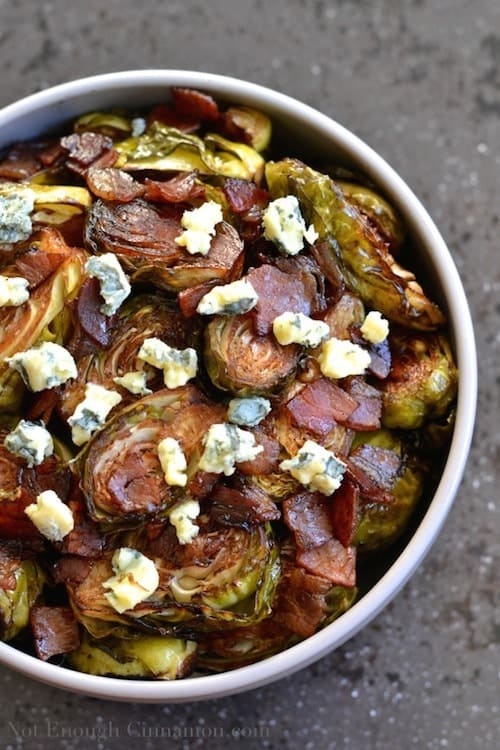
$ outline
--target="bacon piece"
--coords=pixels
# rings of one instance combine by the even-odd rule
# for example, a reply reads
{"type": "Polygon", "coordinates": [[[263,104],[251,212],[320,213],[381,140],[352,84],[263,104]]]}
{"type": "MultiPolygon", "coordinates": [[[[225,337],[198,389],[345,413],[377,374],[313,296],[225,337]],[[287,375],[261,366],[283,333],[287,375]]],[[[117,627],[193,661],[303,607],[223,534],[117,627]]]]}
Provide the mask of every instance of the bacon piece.
{"type": "Polygon", "coordinates": [[[113,325],[116,320],[116,316],[108,316],[100,311],[103,300],[100,294],[100,286],[98,278],[89,278],[83,284],[80,290],[76,303],[76,313],[78,322],[84,334],[88,336],[101,347],[106,348],[110,344],[113,325]]]}
{"type": "Polygon", "coordinates": [[[215,100],[209,95],[199,91],[182,87],[173,87],[171,92],[174,110],[180,115],[201,120],[208,120],[213,121],[218,120],[220,114],[218,106],[215,100]]]}
{"type": "Polygon", "coordinates": [[[18,257],[14,263],[17,274],[28,280],[30,291],[34,290],[54,273],[60,265],[67,257],[67,253],[45,252],[36,248],[32,248],[18,257]]]}
{"type": "Polygon", "coordinates": [[[284,257],[280,256],[273,258],[273,264],[280,270],[284,272],[301,278],[305,285],[312,295],[311,314],[315,314],[325,311],[327,307],[325,292],[325,283],[324,276],[316,261],[310,256],[300,254],[296,256],[288,256],[284,257]]]}
{"type": "Polygon", "coordinates": [[[86,180],[89,190],[95,195],[103,200],[116,201],[123,203],[129,202],[135,198],[142,196],[145,192],[145,186],[141,183],[137,181],[128,173],[122,170],[111,167],[102,167],[90,166],[86,173],[86,180]]]}
{"type": "Polygon", "coordinates": [[[333,532],[333,536],[337,539],[346,547],[352,544],[359,519],[360,508],[359,507],[359,487],[350,478],[345,476],[341,485],[335,492],[332,497],[330,503],[330,519],[333,532]]]}
{"type": "Polygon", "coordinates": [[[202,297],[218,284],[218,279],[207,281],[180,291],[177,298],[180,310],[184,318],[188,319],[193,317],[197,311],[197,307],[202,297]]]}
{"type": "Polygon", "coordinates": [[[31,397],[27,405],[26,418],[31,421],[41,420],[46,424],[49,422],[58,403],[59,396],[56,389],[50,388],[52,389],[46,389],[38,393],[30,394],[31,397]]]}
{"type": "Polygon", "coordinates": [[[71,170],[82,176],[86,175],[88,168],[92,165],[102,167],[109,167],[115,162],[118,156],[117,152],[113,148],[113,142],[111,138],[102,134],[89,131],[79,133],[73,133],[60,139],[60,145],[68,154],[66,161],[66,166],[71,170]]]}
{"type": "Polygon", "coordinates": [[[283,272],[271,265],[263,265],[252,270],[247,274],[247,278],[254,288],[259,298],[257,304],[251,312],[253,317],[255,330],[260,335],[268,335],[272,330],[273,320],[279,315],[286,312],[302,313],[309,316],[313,308],[316,291],[316,285],[313,278],[309,274],[301,273],[294,275],[283,272]]]}
{"type": "Polygon", "coordinates": [[[200,127],[200,122],[199,118],[183,115],[177,112],[169,104],[161,104],[156,106],[150,111],[146,117],[147,125],[157,122],[185,133],[192,133],[197,131],[200,127]]]}
{"type": "Polygon", "coordinates": [[[51,167],[55,165],[57,161],[61,159],[65,153],[65,152],[58,140],[44,147],[42,151],[38,154],[38,158],[44,167],[51,167]]]}
{"type": "Polygon", "coordinates": [[[323,544],[332,538],[333,534],[328,505],[324,496],[320,493],[302,492],[288,497],[283,502],[283,514],[286,525],[294,534],[297,546],[301,550],[308,550],[323,544]]]}
{"type": "Polygon", "coordinates": [[[297,563],[312,574],[325,578],[333,584],[348,587],[354,587],[356,582],[356,547],[345,547],[338,539],[332,538],[322,545],[298,552],[297,563]]]}
{"type": "Polygon", "coordinates": [[[0,178],[19,181],[26,180],[30,178],[40,170],[41,165],[36,153],[36,150],[32,144],[24,143],[15,143],[9,150],[6,156],[0,163],[0,178]]]}
{"type": "Polygon", "coordinates": [[[63,554],[80,556],[85,558],[98,559],[101,555],[105,545],[104,537],[101,534],[97,525],[88,515],[83,500],[74,499],[69,501],[68,505],[73,514],[74,524],[74,528],[65,536],[60,549],[63,554]]]}
{"type": "Polygon", "coordinates": [[[263,423],[252,430],[257,445],[262,445],[264,450],[260,453],[251,461],[247,461],[238,463],[238,470],[243,474],[247,476],[257,476],[266,475],[279,470],[280,446],[278,440],[266,431],[266,428],[263,423]]]}
{"type": "Polygon", "coordinates": [[[186,489],[189,496],[195,499],[200,500],[208,497],[211,493],[219,478],[219,474],[206,472],[202,470],[198,470],[190,481],[189,481],[186,489]]]}
{"type": "Polygon", "coordinates": [[[269,204],[270,196],[267,190],[258,187],[254,182],[238,178],[227,178],[224,182],[223,189],[231,210],[235,213],[240,214],[246,213],[256,206],[261,208],[269,204]]]}
{"type": "Polygon", "coordinates": [[[378,344],[371,344],[368,348],[371,358],[370,364],[368,368],[369,372],[382,381],[389,376],[391,370],[392,360],[390,347],[388,339],[386,339],[378,344]]]}
{"type": "Polygon", "coordinates": [[[379,390],[367,383],[363,378],[357,377],[352,377],[343,380],[343,386],[348,393],[357,401],[358,405],[346,420],[345,425],[357,431],[371,431],[379,429],[381,425],[382,405],[382,396],[379,390]]]}
{"type": "Polygon", "coordinates": [[[354,449],[347,460],[349,474],[359,486],[361,498],[366,501],[381,503],[389,503],[393,502],[392,489],[401,467],[401,460],[398,454],[394,451],[375,446],[364,444],[354,449]]]}
{"type": "Polygon", "coordinates": [[[330,379],[320,378],[301,389],[299,393],[286,403],[284,408],[290,415],[294,424],[300,428],[303,428],[316,435],[321,436],[327,435],[338,423],[347,425],[350,416],[358,406],[357,400],[330,379]]]}
{"type": "Polygon", "coordinates": [[[155,202],[174,203],[181,203],[190,200],[205,197],[205,187],[197,181],[197,172],[193,172],[181,173],[173,177],[168,180],[162,181],[146,178],[144,182],[145,191],[144,196],[146,200],[155,202]]]}
{"type": "Polygon", "coordinates": [[[213,500],[210,512],[212,518],[222,525],[237,526],[245,526],[279,519],[281,514],[277,506],[262,489],[250,484],[241,478],[235,478],[231,487],[220,485],[216,486],[212,495],[213,500]]]}
{"type": "Polygon", "coordinates": [[[93,565],[92,559],[76,556],[66,556],[62,557],[55,562],[52,568],[52,575],[55,583],[73,583],[78,584],[83,582],[88,576],[93,565]]]}
{"type": "Polygon", "coordinates": [[[285,564],[274,607],[275,613],[274,617],[275,621],[292,632],[303,637],[307,637],[313,634],[322,622],[327,611],[326,596],[331,587],[330,581],[323,577],[311,574],[301,568],[285,564]]]}
{"type": "Polygon", "coordinates": [[[80,644],[80,635],[78,625],[70,607],[60,606],[34,606],[30,614],[30,622],[34,637],[35,648],[39,658],[45,661],[56,655],[67,653],[76,649],[80,644]]]}

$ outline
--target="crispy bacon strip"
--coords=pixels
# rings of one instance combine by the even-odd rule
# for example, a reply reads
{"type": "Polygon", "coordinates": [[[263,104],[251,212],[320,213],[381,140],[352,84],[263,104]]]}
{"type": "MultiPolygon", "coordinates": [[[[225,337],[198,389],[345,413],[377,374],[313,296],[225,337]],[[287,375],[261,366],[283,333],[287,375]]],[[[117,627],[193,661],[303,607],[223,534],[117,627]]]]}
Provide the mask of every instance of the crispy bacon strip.
{"type": "Polygon", "coordinates": [[[337,539],[346,547],[352,544],[359,519],[360,509],[360,495],[359,488],[352,479],[346,476],[338,490],[332,496],[329,509],[330,513],[330,519],[334,537],[337,539]]]}
{"type": "Polygon", "coordinates": [[[326,612],[326,595],[331,587],[330,581],[325,578],[311,574],[299,567],[285,566],[277,596],[274,619],[288,630],[302,637],[307,637],[315,633],[325,616],[326,612]]]}
{"type": "Polygon", "coordinates": [[[145,190],[144,196],[146,200],[155,202],[172,203],[180,203],[199,198],[205,197],[205,187],[197,181],[197,172],[193,172],[181,173],[167,180],[163,181],[146,178],[144,182],[145,190]]]}
{"type": "Polygon", "coordinates": [[[277,506],[264,491],[254,485],[250,485],[242,479],[235,479],[232,488],[221,484],[217,486],[212,494],[213,500],[210,513],[212,518],[223,525],[238,526],[246,526],[257,523],[262,523],[279,519],[281,514],[277,506]]]}
{"type": "Polygon", "coordinates": [[[300,552],[297,556],[297,563],[311,574],[325,578],[333,584],[348,587],[354,587],[356,582],[356,547],[346,547],[337,539],[333,538],[323,544],[300,552]]]}
{"type": "Polygon", "coordinates": [[[302,492],[286,498],[283,502],[283,512],[284,520],[289,529],[294,533],[297,546],[300,550],[308,550],[322,545],[332,539],[333,534],[328,505],[324,496],[320,493],[302,492]]]}
{"type": "Polygon", "coordinates": [[[371,431],[379,429],[381,425],[382,403],[382,395],[378,390],[366,382],[363,378],[357,377],[352,377],[343,381],[343,386],[349,395],[356,400],[358,405],[347,418],[345,425],[357,431],[371,431]]]}
{"type": "Polygon", "coordinates": [[[401,459],[394,451],[370,445],[365,444],[359,446],[352,452],[347,460],[349,474],[359,486],[361,498],[366,501],[382,503],[388,503],[393,502],[392,489],[401,467],[401,459]]]}
{"type": "Polygon", "coordinates": [[[208,120],[213,121],[218,120],[220,114],[218,106],[215,100],[209,95],[199,91],[182,87],[173,87],[171,92],[174,110],[180,115],[201,120],[208,120]]]}
{"type": "Polygon", "coordinates": [[[76,649],[80,644],[80,635],[78,625],[70,607],[60,606],[34,606],[30,614],[30,621],[34,637],[35,648],[39,658],[45,661],[56,655],[67,653],[76,649]]]}
{"type": "Polygon", "coordinates": [[[307,385],[285,405],[285,409],[291,417],[293,422],[297,427],[306,429],[313,434],[320,436],[325,436],[338,424],[351,426],[349,419],[358,406],[358,401],[331,380],[326,378],[321,378],[307,385]]]}

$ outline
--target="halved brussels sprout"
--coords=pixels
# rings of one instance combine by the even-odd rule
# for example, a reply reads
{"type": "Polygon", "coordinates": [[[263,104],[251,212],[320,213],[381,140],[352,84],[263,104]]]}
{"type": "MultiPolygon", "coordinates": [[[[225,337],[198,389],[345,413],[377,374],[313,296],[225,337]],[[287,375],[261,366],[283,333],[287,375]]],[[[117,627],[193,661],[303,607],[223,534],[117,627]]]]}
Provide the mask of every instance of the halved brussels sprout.
{"type": "Polygon", "coordinates": [[[212,404],[192,385],[173,389],[164,389],[144,397],[122,410],[94,435],[79,456],[78,463],[81,475],[81,482],[89,513],[94,520],[114,524],[122,527],[162,512],[175,503],[182,490],[166,483],[158,454],[158,443],[166,437],[172,437],[179,442],[188,461],[199,454],[202,439],[209,426],[222,420],[226,410],[222,405],[212,404]]]}
{"type": "Polygon", "coordinates": [[[128,115],[117,112],[103,112],[95,111],[86,113],[77,118],[73,126],[74,131],[78,133],[89,131],[98,133],[113,138],[120,138],[131,133],[133,128],[133,119],[128,115]]]}
{"type": "Polygon", "coordinates": [[[312,223],[329,256],[333,255],[349,288],[361,297],[366,304],[382,313],[390,319],[412,328],[432,330],[444,323],[444,318],[438,307],[426,297],[412,273],[403,269],[396,263],[383,242],[371,228],[366,220],[353,204],[348,202],[337,184],[329,177],[316,171],[296,159],[285,159],[278,162],[270,162],[266,164],[265,174],[269,190],[273,198],[290,194],[297,195],[305,220],[312,223]]]}
{"type": "Polygon", "coordinates": [[[394,331],[390,338],[392,365],[389,377],[381,386],[383,397],[382,424],[389,428],[414,429],[421,427],[425,422],[443,417],[447,414],[456,396],[457,388],[457,373],[448,339],[444,334],[418,333],[409,333],[402,331],[394,331]]]}
{"type": "Polygon", "coordinates": [[[287,385],[294,374],[297,366],[299,349],[296,345],[281,346],[272,335],[259,336],[255,333],[251,317],[243,314],[230,317],[215,316],[206,327],[204,357],[206,368],[212,382],[217,387],[238,396],[263,396],[277,394],[287,385]]]}
{"type": "Polygon", "coordinates": [[[206,135],[204,139],[196,135],[189,134],[155,121],[150,125],[145,133],[137,137],[131,137],[114,145],[120,156],[116,166],[126,170],[192,171],[196,170],[201,174],[211,174],[229,177],[238,177],[244,179],[260,179],[264,165],[264,160],[256,150],[245,144],[231,141],[213,133],[206,135]]]}
{"type": "Polygon", "coordinates": [[[236,230],[224,220],[218,224],[207,255],[192,255],[175,241],[183,231],[180,223],[181,213],[177,207],[153,205],[141,199],[135,199],[126,204],[107,203],[97,199],[86,217],[85,242],[94,254],[112,252],[117,256],[125,269],[130,273],[132,282],[147,281],[157,287],[172,291],[178,291],[210,281],[224,282],[239,275],[241,271],[243,244],[236,230]]]}
{"type": "Polygon", "coordinates": [[[170,680],[185,677],[191,670],[197,649],[196,642],[167,636],[143,635],[127,640],[112,637],[104,640],[96,640],[86,635],[78,649],[68,654],[66,661],[72,667],[87,674],[118,677],[139,678],[153,677],[157,679],[170,680]]]}
{"type": "Polygon", "coordinates": [[[13,587],[0,587],[0,636],[2,640],[8,641],[15,637],[28,623],[31,608],[42,591],[45,580],[45,576],[37,562],[29,559],[15,561],[9,553],[4,543],[2,547],[0,564],[2,571],[2,578],[5,578],[5,570],[7,563],[5,556],[11,557],[10,563],[14,565],[13,573],[13,587]]]}
{"type": "Polygon", "coordinates": [[[272,124],[270,118],[262,112],[254,108],[242,105],[230,107],[225,111],[223,117],[225,129],[230,131],[234,129],[241,131],[244,139],[258,152],[262,152],[269,146],[272,132],[272,124]]]}
{"type": "Polygon", "coordinates": [[[389,430],[384,429],[371,433],[359,433],[356,437],[355,446],[366,444],[395,451],[402,458],[402,470],[396,480],[391,492],[393,499],[391,503],[374,502],[362,503],[360,507],[360,516],[353,542],[360,552],[373,552],[387,548],[397,540],[405,530],[414,511],[423,493],[425,477],[428,472],[426,464],[412,449],[409,443],[405,442],[395,433],[389,430]]]}
{"type": "Polygon", "coordinates": [[[71,603],[76,617],[93,634],[125,633],[124,628],[148,628],[152,631],[171,634],[194,633],[220,629],[225,624],[230,627],[252,624],[269,615],[280,569],[278,551],[268,527],[260,525],[247,529],[232,527],[203,529],[190,544],[178,545],[173,527],[169,525],[156,539],[149,539],[146,529],[136,529],[127,533],[120,542],[140,551],[155,562],[160,578],[159,586],[153,595],[130,610],[119,614],[111,607],[104,595],[103,583],[112,575],[111,559],[113,554],[110,550],[92,566],[86,579],[80,583],[66,582],[71,603]]]}
{"type": "Polygon", "coordinates": [[[82,281],[86,256],[84,252],[67,246],[58,232],[53,229],[44,229],[38,240],[33,243],[33,258],[42,268],[44,259],[44,254],[48,254],[47,261],[51,266],[47,276],[31,292],[28,300],[18,307],[6,307],[0,309],[0,325],[3,335],[0,341],[0,409],[7,412],[14,412],[18,410],[23,396],[22,382],[18,374],[11,369],[5,360],[17,352],[27,350],[44,337],[48,328],[63,311],[68,302],[74,297],[82,281]]]}
{"type": "MultiPolygon", "coordinates": [[[[59,406],[63,418],[67,419],[74,411],[78,403],[84,399],[86,384],[90,382],[112,389],[117,388],[114,378],[122,376],[129,372],[142,371],[146,372],[148,386],[153,389],[164,388],[163,377],[159,370],[147,367],[143,360],[138,359],[137,355],[145,339],[150,338],[160,338],[174,348],[184,349],[195,342],[196,336],[194,326],[182,320],[173,302],[154,294],[140,294],[124,302],[118,314],[118,320],[110,335],[111,342],[104,350],[78,358],[77,362],[78,374],[77,378],[65,384],[61,391],[59,406]]],[[[121,392],[123,398],[122,404],[135,399],[124,388],[121,392]]],[[[92,315],[93,309],[88,314],[92,315]]]]}

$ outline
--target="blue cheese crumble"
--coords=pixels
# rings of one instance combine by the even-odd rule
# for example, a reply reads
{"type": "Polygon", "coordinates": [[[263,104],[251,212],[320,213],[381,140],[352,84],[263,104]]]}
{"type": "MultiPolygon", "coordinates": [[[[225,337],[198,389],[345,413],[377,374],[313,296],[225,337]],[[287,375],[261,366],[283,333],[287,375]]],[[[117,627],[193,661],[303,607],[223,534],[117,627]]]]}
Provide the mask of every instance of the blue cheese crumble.
{"type": "Polygon", "coordinates": [[[77,377],[77,369],[76,364],[70,352],[63,347],[52,342],[44,342],[23,352],[19,352],[6,360],[11,368],[19,372],[26,385],[31,391],[36,392],[62,385],[68,380],[77,377]]]}
{"type": "Polygon", "coordinates": [[[0,183],[0,243],[14,243],[28,239],[32,232],[32,223],[30,215],[34,208],[35,194],[28,186],[20,184],[0,183]]]}
{"type": "Polygon", "coordinates": [[[282,345],[287,345],[293,343],[297,343],[306,347],[316,347],[330,336],[330,331],[329,327],[325,322],[313,319],[301,313],[285,312],[275,318],[273,322],[273,333],[278,342],[282,345]]]}
{"type": "Polygon", "coordinates": [[[383,317],[379,311],[372,310],[366,316],[363,323],[360,328],[360,331],[364,339],[375,345],[382,343],[387,337],[389,333],[389,321],[383,317]]]}
{"type": "Polygon", "coordinates": [[[318,491],[325,495],[330,495],[340,486],[347,467],[345,463],[336,457],[333,453],[314,441],[308,439],[294,457],[280,462],[280,468],[284,471],[288,471],[298,481],[312,491],[318,491]]]}
{"type": "Polygon", "coordinates": [[[120,614],[131,609],[152,595],[159,586],[159,575],[154,561],[150,559],[137,550],[129,547],[122,547],[115,551],[112,558],[112,567],[114,575],[108,579],[102,584],[105,589],[110,589],[104,595],[111,606],[120,614]]]}
{"type": "Polygon", "coordinates": [[[318,235],[313,225],[306,227],[297,198],[293,195],[288,195],[271,201],[264,212],[262,218],[265,238],[273,242],[284,255],[297,255],[304,247],[304,239],[311,245],[317,240],[318,235]]]}
{"type": "Polygon", "coordinates": [[[4,444],[7,449],[13,454],[26,460],[28,467],[41,464],[45,459],[53,454],[54,448],[53,440],[51,434],[42,424],[22,419],[12,431],[5,437],[4,444]]]}
{"type": "Polygon", "coordinates": [[[211,315],[215,314],[228,315],[235,315],[247,312],[257,304],[258,300],[258,296],[252,284],[247,279],[240,279],[231,283],[224,285],[216,286],[203,296],[197,306],[197,312],[204,315],[211,315]]]}
{"type": "Polygon", "coordinates": [[[317,358],[320,366],[321,371],[324,375],[333,379],[339,379],[353,375],[359,375],[364,374],[371,362],[371,357],[368,351],[347,339],[340,339],[332,337],[322,344],[320,353],[317,358]]]}
{"type": "Polygon", "coordinates": [[[155,337],[144,339],[138,354],[138,358],[156,368],[163,370],[165,386],[170,389],[176,388],[184,385],[191,379],[196,376],[198,365],[197,353],[195,349],[191,348],[180,350],[171,347],[161,340],[155,337]]]}
{"type": "Polygon", "coordinates": [[[74,518],[71,510],[59,497],[53,490],[45,490],[36,497],[36,502],[27,506],[24,511],[41,534],[50,541],[57,542],[61,541],[74,529],[74,518]]]}
{"type": "Polygon", "coordinates": [[[9,277],[0,275],[0,307],[19,306],[25,303],[29,298],[29,284],[28,280],[22,277],[9,277]]]}
{"type": "Polygon", "coordinates": [[[184,487],[187,483],[187,463],[185,455],[178,441],[171,437],[167,437],[158,442],[158,455],[165,479],[166,483],[171,486],[179,486],[184,487]]]}
{"type": "Polygon", "coordinates": [[[78,404],[73,413],[68,419],[68,423],[71,427],[72,439],[75,445],[80,446],[87,442],[95,431],[104,425],[109,412],[122,400],[122,396],[116,391],[107,389],[100,385],[92,383],[87,383],[85,391],[85,399],[78,404]]]}
{"type": "Polygon", "coordinates": [[[258,454],[263,451],[263,446],[257,445],[253,433],[241,429],[235,425],[224,423],[219,423],[211,426],[203,439],[204,450],[199,463],[199,469],[211,473],[222,473],[227,476],[233,475],[236,468],[236,463],[254,460],[258,454]]]}
{"type": "Polygon", "coordinates": [[[140,395],[142,396],[151,394],[152,390],[147,387],[147,374],[143,369],[138,371],[131,371],[126,373],[122,376],[117,376],[113,378],[113,382],[129,391],[131,393],[135,395],[140,395]]]}
{"type": "Polygon", "coordinates": [[[215,235],[216,231],[216,225],[223,220],[223,216],[221,207],[216,201],[207,201],[200,206],[184,212],[181,221],[181,225],[184,230],[175,240],[177,244],[186,248],[187,252],[191,254],[196,254],[207,255],[210,249],[212,239],[215,235]]]}
{"type": "Polygon", "coordinates": [[[177,538],[180,544],[184,545],[189,543],[199,534],[199,526],[193,522],[200,515],[200,505],[198,501],[193,499],[187,499],[176,506],[169,512],[169,521],[175,527],[177,538]]]}
{"type": "Polygon", "coordinates": [[[131,287],[127,277],[122,268],[117,257],[112,253],[106,253],[99,256],[93,256],[86,261],[85,270],[88,275],[92,277],[96,277],[99,281],[100,287],[100,294],[104,301],[100,308],[101,312],[106,315],[112,315],[118,310],[122,303],[129,295],[131,291],[131,287]]]}
{"type": "Polygon", "coordinates": [[[241,426],[252,427],[257,425],[271,412],[271,404],[268,399],[256,396],[255,397],[235,398],[229,402],[227,416],[229,422],[241,426]]]}

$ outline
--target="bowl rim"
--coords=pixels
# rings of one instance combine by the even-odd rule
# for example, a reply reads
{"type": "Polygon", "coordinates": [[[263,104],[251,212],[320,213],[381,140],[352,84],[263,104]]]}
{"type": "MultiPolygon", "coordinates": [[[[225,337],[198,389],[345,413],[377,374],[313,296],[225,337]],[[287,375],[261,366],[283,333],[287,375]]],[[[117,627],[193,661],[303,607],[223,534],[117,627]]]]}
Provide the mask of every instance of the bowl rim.
{"type": "Polygon", "coordinates": [[[464,289],[450,251],[430,215],[412,190],[387,161],[359,137],[335,120],[304,102],[260,84],[229,76],[194,70],[162,69],[137,69],[100,74],[74,79],[27,96],[0,109],[0,129],[33,112],[76,99],[85,94],[140,87],[183,86],[213,91],[215,96],[251,102],[266,109],[278,111],[299,125],[313,124],[315,130],[339,146],[346,155],[394,196],[401,211],[412,220],[440,281],[447,305],[450,329],[455,332],[455,351],[460,374],[456,422],[447,460],[441,478],[427,510],[408,543],[381,578],[346,612],[322,630],[288,649],[253,664],[226,672],[172,681],[123,680],[118,678],[89,675],[44,662],[0,641],[0,663],[42,683],[76,693],[103,699],[147,703],[175,703],[218,698],[254,689],[290,675],[306,667],[341,645],[361,630],[395,597],[424,559],[439,534],[452,505],[463,475],[473,435],[477,400],[477,358],[473,325],[464,289]]]}

